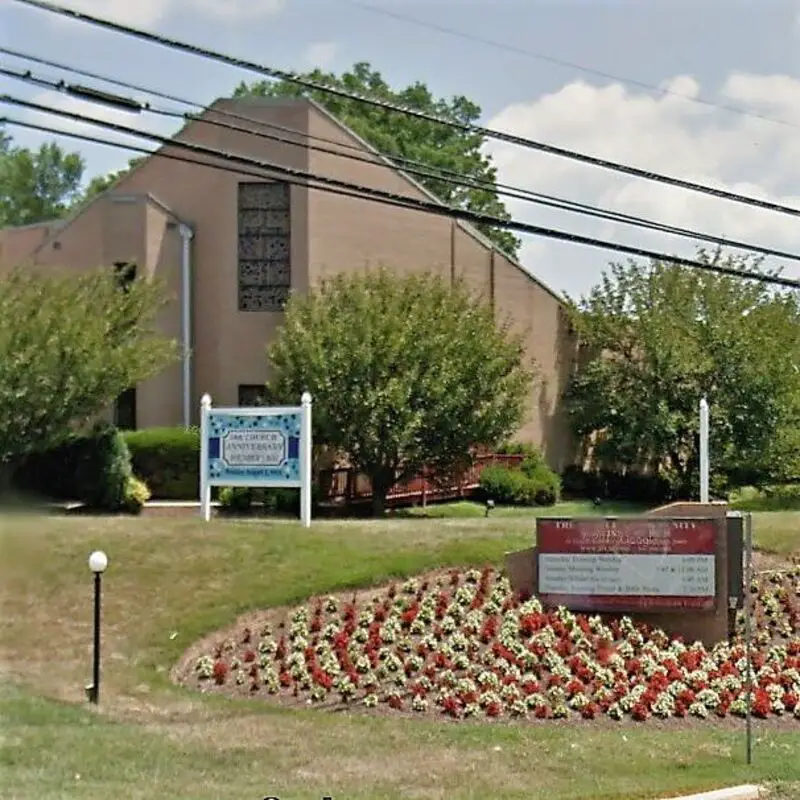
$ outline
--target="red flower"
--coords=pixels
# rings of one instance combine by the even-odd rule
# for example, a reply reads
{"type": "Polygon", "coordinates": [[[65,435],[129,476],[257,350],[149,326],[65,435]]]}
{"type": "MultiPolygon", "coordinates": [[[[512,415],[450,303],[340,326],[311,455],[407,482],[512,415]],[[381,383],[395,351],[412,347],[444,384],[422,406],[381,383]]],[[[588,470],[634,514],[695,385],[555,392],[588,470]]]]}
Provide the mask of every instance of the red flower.
{"type": "Polygon", "coordinates": [[[695,692],[687,688],[679,693],[677,697],[677,701],[683,704],[687,708],[694,703],[696,699],[695,692]]]}
{"type": "Polygon", "coordinates": [[[442,652],[435,652],[433,659],[433,665],[440,670],[449,669],[451,668],[452,664],[451,660],[442,652]]]}
{"type": "Polygon", "coordinates": [[[543,628],[547,618],[541,613],[531,613],[523,615],[520,619],[520,633],[526,638],[531,636],[536,632],[543,628]]]}
{"type": "Polygon", "coordinates": [[[414,621],[418,615],[420,606],[418,601],[415,601],[411,606],[401,614],[401,624],[403,628],[408,629],[414,621]]]}
{"type": "Polygon", "coordinates": [[[752,714],[757,717],[764,718],[769,716],[771,709],[771,703],[770,698],[766,690],[760,688],[755,690],[752,703],[752,714]]]}
{"type": "Polygon", "coordinates": [[[280,685],[284,687],[289,687],[292,683],[292,675],[285,669],[280,672],[279,679],[280,685]]]}
{"type": "Polygon", "coordinates": [[[581,709],[581,716],[586,719],[594,719],[597,714],[599,710],[597,704],[593,702],[589,702],[588,704],[581,709]]]}
{"type": "Polygon", "coordinates": [[[550,710],[548,706],[543,704],[535,706],[534,713],[535,717],[539,719],[546,719],[550,717],[550,710]]]}
{"type": "Polygon", "coordinates": [[[491,616],[486,619],[483,624],[479,636],[481,641],[485,644],[487,644],[494,639],[499,628],[499,619],[495,616],[491,616]]]}
{"type": "Polygon", "coordinates": [[[581,681],[576,679],[572,679],[567,685],[565,690],[569,698],[571,698],[580,693],[584,691],[585,687],[581,681]]]}
{"type": "Polygon", "coordinates": [[[631,713],[634,720],[640,721],[644,721],[648,719],[650,715],[649,709],[646,704],[642,702],[638,702],[633,707],[631,713]]]}
{"type": "Polygon", "coordinates": [[[470,604],[470,610],[477,610],[481,608],[485,602],[485,595],[479,588],[470,604]]]}
{"type": "Polygon", "coordinates": [[[492,717],[496,717],[501,715],[502,709],[501,704],[496,701],[491,701],[486,707],[485,712],[487,716],[492,717]]]}
{"type": "Polygon", "coordinates": [[[388,702],[389,707],[396,710],[400,710],[403,706],[403,702],[401,697],[397,695],[393,695],[389,697],[388,702]]]}
{"type": "Polygon", "coordinates": [[[252,648],[248,648],[243,655],[243,661],[246,663],[250,663],[256,660],[256,653],[252,648]]]}
{"type": "Polygon", "coordinates": [[[460,701],[455,696],[447,696],[442,701],[441,705],[443,713],[453,717],[458,717],[460,713],[461,707],[460,701]]]}
{"type": "Polygon", "coordinates": [[[287,647],[285,637],[286,636],[282,635],[278,643],[276,650],[275,659],[278,661],[282,661],[285,659],[287,652],[287,647]]]}
{"type": "Polygon", "coordinates": [[[213,665],[212,674],[215,683],[218,685],[223,685],[229,672],[229,667],[227,663],[221,659],[217,659],[213,665]]]}
{"type": "Polygon", "coordinates": [[[333,677],[319,667],[315,667],[312,671],[311,676],[314,683],[328,690],[332,688],[333,684],[333,677]]]}

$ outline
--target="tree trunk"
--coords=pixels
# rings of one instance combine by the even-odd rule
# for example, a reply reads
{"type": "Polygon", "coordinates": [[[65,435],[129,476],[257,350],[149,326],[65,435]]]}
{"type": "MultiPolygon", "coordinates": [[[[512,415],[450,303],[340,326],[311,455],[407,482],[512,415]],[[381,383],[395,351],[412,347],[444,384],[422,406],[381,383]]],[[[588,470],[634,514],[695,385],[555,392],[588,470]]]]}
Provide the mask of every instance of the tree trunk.
{"type": "Polygon", "coordinates": [[[379,491],[373,487],[371,502],[372,510],[372,517],[381,518],[384,516],[386,508],[386,499],[387,493],[384,491],[379,491]]]}
{"type": "Polygon", "coordinates": [[[369,471],[372,494],[371,502],[372,508],[372,515],[375,517],[383,517],[385,513],[387,496],[389,491],[395,482],[395,470],[385,466],[381,466],[369,471]]]}
{"type": "Polygon", "coordinates": [[[13,468],[11,462],[0,461],[0,500],[7,499],[5,496],[10,494],[12,478],[13,476],[13,468]]]}

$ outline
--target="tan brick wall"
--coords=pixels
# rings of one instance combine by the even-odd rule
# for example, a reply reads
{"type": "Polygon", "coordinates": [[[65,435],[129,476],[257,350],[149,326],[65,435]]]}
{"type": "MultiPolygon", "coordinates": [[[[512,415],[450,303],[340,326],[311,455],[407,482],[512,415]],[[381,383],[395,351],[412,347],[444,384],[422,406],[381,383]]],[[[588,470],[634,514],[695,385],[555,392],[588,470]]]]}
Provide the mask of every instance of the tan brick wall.
{"type": "MultiPolygon", "coordinates": [[[[218,406],[236,404],[238,385],[261,383],[269,376],[264,347],[274,338],[283,314],[238,312],[237,300],[237,188],[239,180],[258,180],[254,176],[219,171],[153,156],[41,248],[42,231],[5,231],[0,234],[0,268],[32,251],[39,265],[80,269],[131,259],[168,283],[173,299],[160,318],[165,334],[180,336],[180,237],[171,215],[141,196],[149,193],[195,229],[192,256],[194,355],[193,413],[202,393],[209,392],[218,406]],[[134,202],[111,203],[112,196],[139,196],[134,202]]],[[[477,294],[493,298],[499,315],[512,315],[518,328],[525,331],[529,355],[537,361],[541,377],[531,394],[529,417],[518,438],[543,446],[555,467],[571,460],[571,444],[557,407],[569,367],[570,347],[558,299],[462,225],[447,218],[294,186],[291,193],[293,290],[303,292],[328,275],[384,265],[402,272],[432,270],[446,277],[462,277],[477,294]]],[[[294,169],[326,175],[405,196],[429,200],[425,193],[371,155],[376,163],[364,163],[194,121],[177,138],[294,169]]],[[[220,101],[216,106],[300,132],[294,135],[263,128],[259,129],[303,143],[305,132],[351,146],[359,142],[328,116],[302,101],[284,103],[220,101]]],[[[138,388],[141,425],[181,424],[181,371],[178,365],[138,388]]],[[[165,147],[164,151],[202,160],[208,158],[165,147]]],[[[253,123],[225,120],[233,125],[256,128],[253,123]]]]}

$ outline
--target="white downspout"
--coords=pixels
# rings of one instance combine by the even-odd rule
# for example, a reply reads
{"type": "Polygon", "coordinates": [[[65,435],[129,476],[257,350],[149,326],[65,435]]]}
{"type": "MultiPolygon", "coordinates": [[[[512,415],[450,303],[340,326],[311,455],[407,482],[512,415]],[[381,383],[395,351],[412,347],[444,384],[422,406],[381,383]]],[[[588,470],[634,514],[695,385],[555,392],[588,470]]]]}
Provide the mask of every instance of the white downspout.
{"type": "Polygon", "coordinates": [[[191,307],[192,298],[191,283],[191,244],[194,234],[192,228],[184,224],[180,224],[179,231],[182,241],[181,274],[181,312],[182,334],[182,386],[183,428],[189,428],[191,424],[191,412],[192,370],[191,366],[192,348],[192,341],[191,330],[192,326],[191,307]]]}

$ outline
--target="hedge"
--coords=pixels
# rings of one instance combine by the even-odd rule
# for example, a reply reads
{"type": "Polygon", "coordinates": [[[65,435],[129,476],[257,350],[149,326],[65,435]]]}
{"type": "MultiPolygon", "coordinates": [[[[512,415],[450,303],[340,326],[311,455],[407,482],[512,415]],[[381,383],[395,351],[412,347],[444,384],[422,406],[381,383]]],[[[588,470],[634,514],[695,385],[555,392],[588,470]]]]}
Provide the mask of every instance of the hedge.
{"type": "Polygon", "coordinates": [[[15,467],[12,484],[17,491],[61,501],[79,501],[92,510],[116,512],[124,511],[137,512],[150,495],[146,486],[134,477],[130,454],[123,435],[113,426],[100,424],[87,434],[72,434],[58,447],[30,455],[15,467]]]}
{"type": "Polygon", "coordinates": [[[131,457],[134,473],[148,485],[154,499],[196,501],[199,497],[199,475],[200,435],[199,428],[154,428],[137,431],[129,431],[124,434],[131,457]]]}
{"type": "Polygon", "coordinates": [[[658,505],[677,499],[669,481],[659,475],[645,475],[634,472],[625,472],[607,469],[595,470],[584,470],[577,466],[571,466],[566,469],[562,476],[562,485],[565,496],[575,499],[599,499],[654,505],[658,505]]]}

